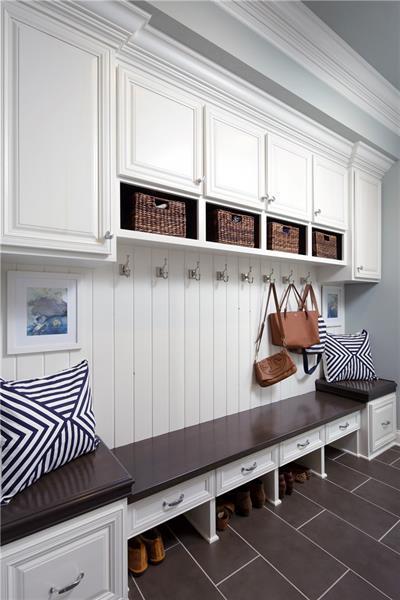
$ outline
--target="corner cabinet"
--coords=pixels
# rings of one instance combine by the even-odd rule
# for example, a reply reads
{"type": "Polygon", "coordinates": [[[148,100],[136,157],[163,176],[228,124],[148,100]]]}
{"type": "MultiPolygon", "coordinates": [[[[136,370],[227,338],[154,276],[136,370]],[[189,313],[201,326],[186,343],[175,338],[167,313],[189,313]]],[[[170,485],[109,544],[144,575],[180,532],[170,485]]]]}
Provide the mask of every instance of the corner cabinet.
{"type": "Polygon", "coordinates": [[[114,76],[111,49],[88,36],[24,4],[10,2],[3,5],[4,98],[3,103],[4,135],[4,193],[2,239],[3,249],[14,246],[32,250],[69,251],[107,255],[112,252],[111,215],[111,198],[112,192],[110,174],[112,146],[111,129],[111,106],[114,87],[114,76]]]}
{"type": "Polygon", "coordinates": [[[342,230],[347,230],[348,212],[348,169],[332,160],[315,155],[313,158],[313,223],[342,230]]]}
{"type": "Polygon", "coordinates": [[[359,170],[354,170],[354,216],[353,225],[354,247],[353,274],[355,279],[380,279],[381,273],[381,180],[371,175],[359,170]]]}

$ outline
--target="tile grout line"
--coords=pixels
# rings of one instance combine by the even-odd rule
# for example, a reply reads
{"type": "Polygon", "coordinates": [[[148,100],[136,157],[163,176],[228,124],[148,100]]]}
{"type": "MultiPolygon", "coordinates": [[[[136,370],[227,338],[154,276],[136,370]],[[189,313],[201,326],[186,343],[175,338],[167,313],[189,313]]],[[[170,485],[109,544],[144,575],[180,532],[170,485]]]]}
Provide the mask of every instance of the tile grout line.
{"type": "Polygon", "coordinates": [[[384,537],[391,531],[400,523],[400,518],[395,524],[386,531],[386,533],[384,533],[378,541],[381,542],[384,537]]]}
{"type": "Polygon", "coordinates": [[[177,542],[171,545],[166,548],[165,547],[165,552],[166,552],[175,547],[179,545],[179,541],[177,541],[177,542]]]}
{"type": "MultiPolygon", "coordinates": [[[[369,478],[388,487],[397,491],[398,492],[400,492],[400,489],[393,486],[372,476],[369,478]]],[[[339,464],[350,470],[355,472],[366,477],[369,477],[366,474],[343,463],[339,462],[338,464],[339,464]]],[[[383,464],[387,464],[385,463],[380,463],[383,464]]],[[[385,466],[389,466],[391,465],[387,465],[385,466]]]]}
{"type": "Polygon", "coordinates": [[[145,600],[145,598],[139,586],[135,580],[135,578],[129,572],[129,577],[131,578],[139,593],[142,599],[143,600],[145,600]]]}
{"type": "Polygon", "coordinates": [[[400,455],[390,463],[389,464],[389,465],[394,467],[395,468],[399,468],[397,467],[395,467],[395,466],[394,463],[399,462],[400,464],[400,455]]]}
{"type": "MultiPolygon", "coordinates": [[[[258,553],[261,558],[272,568],[297,591],[307,600],[310,600],[305,594],[280,571],[264,556],[257,551],[255,547],[251,545],[249,541],[247,540],[240,534],[230,525],[227,526],[254,551],[258,553]]],[[[264,509],[268,510],[267,508],[264,509]]]]}
{"type": "Polygon", "coordinates": [[[296,530],[298,530],[305,525],[309,523],[318,516],[323,513],[326,509],[324,507],[322,510],[318,512],[318,513],[296,528],[296,530]]]}
{"type": "MultiPolygon", "coordinates": [[[[356,492],[355,491],[361,487],[369,481],[371,481],[371,477],[370,476],[367,480],[361,483],[354,488],[350,490],[349,489],[350,493],[356,492]]],[[[331,482],[334,483],[336,482],[331,482]]],[[[364,497],[363,499],[365,500],[364,497]]],[[[337,485],[339,485],[338,483],[337,485]]],[[[340,487],[342,487],[341,485],[340,487]]],[[[345,489],[344,487],[343,489],[345,489]]]]}
{"type": "Polygon", "coordinates": [[[262,557],[261,556],[258,552],[257,555],[251,559],[243,565],[224,578],[216,584],[217,587],[239,572],[258,558],[262,557]]]}
{"type": "MultiPolygon", "coordinates": [[[[271,513],[275,516],[282,521],[287,525],[296,531],[306,539],[328,555],[340,564],[346,569],[351,569],[349,570],[353,572],[359,577],[371,586],[390,600],[394,600],[390,596],[377,587],[376,585],[364,578],[361,574],[356,571],[352,569],[342,561],[305,534],[304,532],[296,530],[291,524],[275,513],[271,513]]],[[[326,508],[326,512],[329,512],[326,508]]],[[[377,540],[374,540],[377,544],[377,540]]]]}
{"type": "Polygon", "coordinates": [[[335,457],[333,458],[325,457],[329,460],[335,461],[336,459],[341,457],[347,453],[345,451],[335,457]]]}
{"type": "Polygon", "coordinates": [[[344,572],[328,589],[324,591],[322,595],[317,598],[317,600],[321,600],[325,595],[333,589],[336,585],[338,583],[350,572],[350,569],[348,567],[347,571],[344,572]]]}

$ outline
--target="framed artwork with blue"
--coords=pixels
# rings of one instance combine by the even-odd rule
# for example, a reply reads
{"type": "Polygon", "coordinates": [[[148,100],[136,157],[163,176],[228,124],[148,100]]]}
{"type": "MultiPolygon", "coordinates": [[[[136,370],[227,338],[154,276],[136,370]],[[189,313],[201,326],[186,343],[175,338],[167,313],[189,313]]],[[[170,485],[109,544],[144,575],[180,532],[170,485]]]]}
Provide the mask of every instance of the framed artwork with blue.
{"type": "Polygon", "coordinates": [[[7,354],[16,354],[65,350],[71,350],[80,348],[79,337],[79,310],[80,276],[76,274],[64,274],[41,272],[7,271],[7,354]]]}
{"type": "Polygon", "coordinates": [[[327,327],[340,327],[344,325],[344,304],[343,297],[344,291],[342,286],[323,286],[322,291],[322,316],[324,317],[327,327]]]}

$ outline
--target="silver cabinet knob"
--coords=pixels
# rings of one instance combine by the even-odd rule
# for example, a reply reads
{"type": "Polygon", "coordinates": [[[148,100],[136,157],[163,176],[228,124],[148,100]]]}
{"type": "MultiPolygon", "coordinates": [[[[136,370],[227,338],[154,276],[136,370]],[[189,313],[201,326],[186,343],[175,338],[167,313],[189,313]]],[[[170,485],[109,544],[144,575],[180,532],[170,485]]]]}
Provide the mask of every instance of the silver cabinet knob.
{"type": "Polygon", "coordinates": [[[268,202],[271,203],[276,201],[276,197],[274,196],[272,196],[268,198],[268,202]]]}
{"type": "Polygon", "coordinates": [[[195,182],[196,185],[199,185],[205,181],[205,177],[203,174],[203,176],[196,179],[195,182]]]}
{"type": "Polygon", "coordinates": [[[386,427],[390,425],[392,423],[390,422],[392,421],[388,420],[386,421],[385,421],[381,423],[382,427],[386,427]]]}
{"type": "Polygon", "coordinates": [[[113,239],[114,235],[111,231],[107,230],[104,235],[104,237],[106,240],[110,240],[113,239]]]}
{"type": "Polygon", "coordinates": [[[365,266],[361,265],[357,267],[357,271],[361,271],[365,268],[363,267],[365,266]]]}
{"type": "Polygon", "coordinates": [[[270,200],[269,199],[269,195],[267,194],[262,196],[261,195],[261,200],[266,201],[270,200]]]}
{"type": "Polygon", "coordinates": [[[316,216],[320,214],[321,214],[321,209],[316,209],[314,212],[314,213],[316,216]]]}

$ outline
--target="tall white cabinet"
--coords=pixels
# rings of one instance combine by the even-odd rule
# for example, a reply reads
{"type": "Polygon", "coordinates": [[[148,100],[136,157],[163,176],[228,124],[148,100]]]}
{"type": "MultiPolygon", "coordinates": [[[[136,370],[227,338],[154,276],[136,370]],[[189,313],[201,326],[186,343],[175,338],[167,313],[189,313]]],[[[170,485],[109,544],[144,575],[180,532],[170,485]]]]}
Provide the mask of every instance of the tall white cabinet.
{"type": "Polygon", "coordinates": [[[111,253],[111,186],[110,173],[112,148],[110,104],[114,93],[112,55],[108,47],[88,36],[42,14],[34,12],[21,3],[6,3],[4,10],[4,80],[5,84],[4,107],[5,140],[4,197],[2,242],[5,247],[14,245],[30,248],[81,252],[107,255],[111,253]]]}
{"type": "Polygon", "coordinates": [[[354,175],[354,225],[353,229],[354,241],[354,247],[353,274],[356,279],[380,279],[381,275],[381,191],[382,186],[381,180],[376,177],[359,170],[355,170],[354,175]]]}

